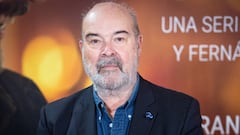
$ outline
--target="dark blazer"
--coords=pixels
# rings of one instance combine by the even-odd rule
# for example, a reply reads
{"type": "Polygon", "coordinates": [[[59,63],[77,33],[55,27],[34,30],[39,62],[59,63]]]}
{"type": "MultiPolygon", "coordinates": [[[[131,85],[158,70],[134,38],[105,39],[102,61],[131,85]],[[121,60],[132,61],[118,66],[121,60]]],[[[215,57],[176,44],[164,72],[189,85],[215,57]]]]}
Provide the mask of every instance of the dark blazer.
{"type": "MultiPolygon", "coordinates": [[[[199,106],[198,102],[193,98],[184,94],[163,88],[155,85],[147,81],[140,77],[140,81],[138,94],[136,100],[135,109],[131,123],[129,131],[129,135],[202,135],[203,133],[201,126],[201,118],[199,106]],[[146,116],[146,112],[150,112],[150,116],[146,116]]],[[[96,120],[96,114],[94,101],[93,96],[93,87],[91,86],[71,96],[49,104],[42,109],[40,123],[39,121],[38,135],[97,135],[96,120]]]]}

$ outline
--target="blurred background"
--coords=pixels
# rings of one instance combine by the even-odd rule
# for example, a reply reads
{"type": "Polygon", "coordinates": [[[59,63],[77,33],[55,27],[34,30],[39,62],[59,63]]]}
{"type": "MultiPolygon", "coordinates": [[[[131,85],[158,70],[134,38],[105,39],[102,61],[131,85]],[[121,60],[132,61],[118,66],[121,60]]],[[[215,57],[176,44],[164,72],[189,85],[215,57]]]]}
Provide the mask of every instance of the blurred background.
{"type": "MultiPolygon", "coordinates": [[[[180,91],[191,95],[199,100],[202,114],[208,116],[211,120],[209,127],[209,132],[212,130],[216,116],[222,117],[223,128],[226,123],[225,117],[230,115],[235,123],[239,134],[240,94],[240,41],[240,1],[238,0],[148,0],[125,0],[120,2],[125,2],[135,9],[139,21],[140,29],[144,38],[142,55],[141,53],[139,72],[143,77],[159,85],[180,91]],[[181,45],[184,47],[181,54],[181,59],[177,61],[174,45],[179,51],[181,45]],[[197,54],[190,61],[190,55],[193,51],[197,54]],[[203,27],[210,30],[209,32],[203,31],[203,27]],[[163,31],[164,28],[169,30],[169,32],[163,31]],[[171,27],[177,29],[171,31],[171,27]],[[213,50],[209,49],[212,44],[213,50]],[[210,53],[216,52],[214,56],[210,53]],[[193,50],[188,49],[194,46],[193,50]],[[238,115],[238,119],[234,118],[238,115]]],[[[83,71],[78,43],[81,36],[81,14],[89,8],[96,1],[90,0],[42,0],[42,2],[31,4],[28,14],[16,18],[15,23],[8,27],[3,42],[3,48],[4,66],[33,79],[49,102],[62,98],[76,92],[92,84],[83,71]]],[[[217,130],[212,132],[219,134],[224,131],[217,130]]],[[[229,131],[234,134],[233,130],[229,131]]]]}

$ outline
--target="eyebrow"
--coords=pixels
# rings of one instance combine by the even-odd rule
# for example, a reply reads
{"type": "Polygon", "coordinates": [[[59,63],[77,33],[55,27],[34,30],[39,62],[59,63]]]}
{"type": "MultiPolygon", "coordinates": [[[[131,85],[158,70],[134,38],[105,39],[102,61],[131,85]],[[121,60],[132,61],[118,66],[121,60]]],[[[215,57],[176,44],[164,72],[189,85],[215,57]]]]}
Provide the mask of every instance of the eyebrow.
{"type": "MultiPolygon", "coordinates": [[[[96,36],[101,36],[99,34],[95,33],[88,33],[87,35],[86,33],[85,39],[89,38],[87,37],[96,36]]],[[[120,34],[123,33],[128,34],[130,33],[124,30],[121,30],[119,31],[114,32],[113,36],[114,35],[120,34]]]]}
{"type": "Polygon", "coordinates": [[[121,31],[116,31],[114,34],[114,35],[123,33],[128,34],[130,33],[124,30],[119,30],[121,31]]]}
{"type": "Polygon", "coordinates": [[[85,37],[86,39],[91,36],[99,36],[99,34],[95,33],[88,33],[85,37]]]}

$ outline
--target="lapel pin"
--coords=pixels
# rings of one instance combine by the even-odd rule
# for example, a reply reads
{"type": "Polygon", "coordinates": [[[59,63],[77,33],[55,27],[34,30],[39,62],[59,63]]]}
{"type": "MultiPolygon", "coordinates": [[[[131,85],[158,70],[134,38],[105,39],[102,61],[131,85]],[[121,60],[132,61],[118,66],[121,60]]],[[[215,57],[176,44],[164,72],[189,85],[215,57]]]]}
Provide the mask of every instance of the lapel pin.
{"type": "Polygon", "coordinates": [[[145,113],[145,117],[149,119],[153,119],[153,114],[152,113],[148,111],[148,112],[145,113]]]}

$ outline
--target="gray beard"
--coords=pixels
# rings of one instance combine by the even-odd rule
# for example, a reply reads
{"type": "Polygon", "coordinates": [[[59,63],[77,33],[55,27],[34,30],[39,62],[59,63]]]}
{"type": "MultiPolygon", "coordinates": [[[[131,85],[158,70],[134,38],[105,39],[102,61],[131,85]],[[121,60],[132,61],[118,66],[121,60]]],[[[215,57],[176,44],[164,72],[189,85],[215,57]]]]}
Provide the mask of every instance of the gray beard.
{"type": "Polygon", "coordinates": [[[121,73],[117,79],[112,79],[111,76],[115,76],[114,75],[116,71],[106,71],[100,72],[99,68],[98,70],[97,68],[97,72],[95,73],[89,70],[93,68],[91,68],[91,64],[89,64],[83,57],[83,62],[84,68],[86,72],[93,82],[96,89],[100,89],[109,90],[111,91],[120,89],[125,86],[129,84],[129,83],[133,81],[130,79],[129,74],[122,71],[122,67],[120,65],[119,69],[121,72],[121,73]]]}
{"type": "Polygon", "coordinates": [[[98,74],[94,75],[89,74],[93,81],[96,88],[101,89],[109,90],[113,91],[114,90],[118,90],[122,88],[131,82],[130,79],[129,75],[126,73],[121,72],[121,74],[118,79],[111,79],[112,74],[114,75],[113,71],[106,71],[102,74],[98,74]]]}

